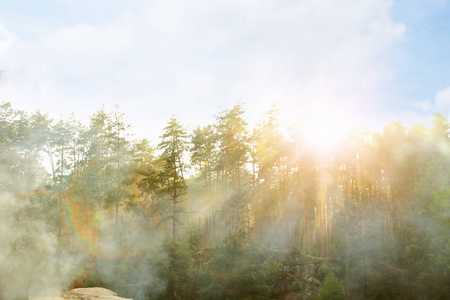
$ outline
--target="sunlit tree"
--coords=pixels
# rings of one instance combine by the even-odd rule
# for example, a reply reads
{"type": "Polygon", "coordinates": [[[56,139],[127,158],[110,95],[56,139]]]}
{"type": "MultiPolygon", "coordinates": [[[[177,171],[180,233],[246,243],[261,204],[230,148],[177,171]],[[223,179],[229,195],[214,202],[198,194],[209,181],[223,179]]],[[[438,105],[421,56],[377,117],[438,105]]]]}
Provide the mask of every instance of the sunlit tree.
{"type": "Polygon", "coordinates": [[[171,214],[170,218],[172,221],[172,235],[174,239],[176,235],[176,226],[179,221],[179,215],[185,209],[179,205],[187,200],[188,201],[186,183],[184,177],[185,166],[184,161],[184,155],[187,148],[187,134],[184,128],[175,117],[172,117],[165,128],[161,138],[162,140],[157,147],[162,150],[161,160],[163,161],[163,169],[159,173],[159,179],[163,198],[160,199],[168,198],[171,205],[171,214]]]}

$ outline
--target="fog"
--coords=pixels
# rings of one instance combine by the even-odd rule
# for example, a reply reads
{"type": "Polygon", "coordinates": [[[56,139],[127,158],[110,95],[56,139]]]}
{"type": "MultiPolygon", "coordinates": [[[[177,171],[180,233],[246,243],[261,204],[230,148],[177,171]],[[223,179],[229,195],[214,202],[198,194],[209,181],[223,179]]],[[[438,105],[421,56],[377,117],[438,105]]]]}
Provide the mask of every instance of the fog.
{"type": "Polygon", "coordinates": [[[281,266],[289,253],[299,253],[306,257],[321,257],[324,262],[316,275],[324,287],[313,291],[317,296],[326,295],[332,275],[341,288],[338,295],[360,299],[440,298],[449,294],[445,283],[448,278],[450,147],[447,119],[437,113],[432,126],[407,128],[397,122],[387,124],[382,131],[353,130],[339,144],[309,143],[294,125],[289,131],[279,127],[277,109],[270,110],[255,128],[249,128],[245,120],[245,113],[240,105],[216,113],[214,124],[203,124],[191,132],[186,131],[179,119],[171,117],[159,141],[133,140],[120,110],[94,112],[84,127],[75,117],[69,120],[50,120],[45,113],[16,111],[8,102],[0,106],[0,241],[0,299],[26,299],[31,296],[58,296],[72,288],[99,286],[114,290],[119,296],[140,299],[221,299],[233,295],[244,298],[260,295],[270,298],[282,299],[281,282],[287,278],[281,266]],[[328,149],[317,149],[325,144],[328,149]]]}

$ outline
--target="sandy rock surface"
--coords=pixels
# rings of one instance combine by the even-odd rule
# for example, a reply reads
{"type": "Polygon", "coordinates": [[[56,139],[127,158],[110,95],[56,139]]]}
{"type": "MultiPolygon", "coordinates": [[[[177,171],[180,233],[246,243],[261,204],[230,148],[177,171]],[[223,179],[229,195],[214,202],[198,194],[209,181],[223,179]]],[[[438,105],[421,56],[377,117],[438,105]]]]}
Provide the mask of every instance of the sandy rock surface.
{"type": "Polygon", "coordinates": [[[66,300],[66,299],[59,297],[33,297],[31,296],[27,299],[32,300],[66,300]]]}
{"type": "Polygon", "coordinates": [[[62,298],[70,300],[133,300],[129,299],[118,297],[116,293],[110,290],[103,288],[93,287],[95,288],[81,288],[73,289],[64,294],[62,298]]]}

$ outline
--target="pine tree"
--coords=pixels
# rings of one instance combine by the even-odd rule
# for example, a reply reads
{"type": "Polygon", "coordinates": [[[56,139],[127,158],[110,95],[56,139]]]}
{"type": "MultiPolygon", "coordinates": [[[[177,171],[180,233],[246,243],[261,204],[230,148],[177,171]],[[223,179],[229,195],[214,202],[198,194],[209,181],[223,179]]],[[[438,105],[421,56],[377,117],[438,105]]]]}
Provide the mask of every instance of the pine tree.
{"type": "Polygon", "coordinates": [[[187,200],[187,189],[184,177],[184,171],[185,167],[184,162],[184,155],[187,148],[187,135],[186,131],[176,118],[172,117],[165,128],[162,136],[161,137],[162,140],[157,147],[162,150],[161,160],[163,161],[163,170],[159,172],[160,190],[160,194],[164,197],[168,197],[172,207],[170,219],[172,220],[172,237],[176,238],[176,226],[179,221],[179,214],[185,209],[179,205],[187,200]]]}

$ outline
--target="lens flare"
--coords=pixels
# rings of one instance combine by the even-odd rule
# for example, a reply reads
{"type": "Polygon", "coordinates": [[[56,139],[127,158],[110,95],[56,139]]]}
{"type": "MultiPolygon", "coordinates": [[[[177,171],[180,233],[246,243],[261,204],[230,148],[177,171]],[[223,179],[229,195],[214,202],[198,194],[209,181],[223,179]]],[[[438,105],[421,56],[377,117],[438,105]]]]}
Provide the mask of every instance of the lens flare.
{"type": "Polygon", "coordinates": [[[334,150],[350,131],[352,127],[350,116],[341,110],[325,105],[319,105],[321,106],[312,107],[307,111],[302,120],[301,127],[301,138],[303,142],[315,151],[323,154],[334,150]]]}
{"type": "MultiPolygon", "coordinates": [[[[70,191],[73,186],[77,184],[76,181],[84,176],[91,168],[95,168],[95,161],[90,161],[77,175],[72,178],[64,194],[60,195],[62,204],[61,215],[61,225],[66,236],[72,244],[82,251],[92,256],[101,258],[112,259],[117,259],[139,255],[148,251],[152,248],[151,238],[146,241],[139,240],[138,242],[133,240],[121,241],[116,240],[116,231],[121,228],[116,227],[114,214],[109,210],[103,210],[99,204],[93,199],[75,199],[70,196],[70,191]]],[[[151,223],[150,218],[145,211],[135,199],[133,194],[129,191],[125,191],[127,194],[125,198],[131,203],[131,206],[141,211],[140,218],[146,219],[140,222],[134,222],[134,232],[127,236],[137,236],[136,232],[140,230],[144,233],[146,223],[151,223]]],[[[133,220],[125,220],[130,223],[133,220]]],[[[123,212],[120,207],[119,212],[123,212]]]]}

